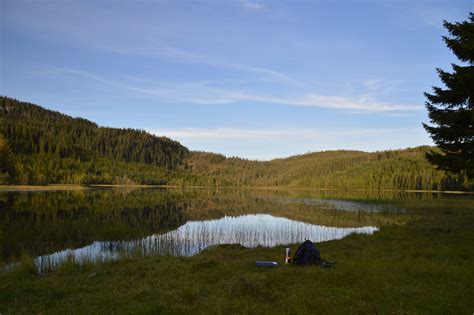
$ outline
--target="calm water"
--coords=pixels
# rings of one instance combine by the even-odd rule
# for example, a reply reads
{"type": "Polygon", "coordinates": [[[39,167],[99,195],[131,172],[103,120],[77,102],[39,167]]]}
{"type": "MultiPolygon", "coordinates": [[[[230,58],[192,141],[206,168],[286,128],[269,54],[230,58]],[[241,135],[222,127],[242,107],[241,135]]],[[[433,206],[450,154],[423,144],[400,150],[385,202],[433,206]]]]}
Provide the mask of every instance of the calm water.
{"type": "Polygon", "coordinates": [[[463,197],[427,194],[387,194],[336,192],[289,192],[238,190],[180,190],[146,189],[127,190],[113,189],[96,189],[87,191],[51,192],[0,192],[0,266],[8,266],[20,260],[22,256],[35,257],[37,268],[42,272],[54,269],[65,260],[72,259],[78,262],[105,261],[132,254],[157,255],[192,256],[211,246],[222,244],[240,244],[246,247],[268,247],[301,243],[305,238],[317,242],[339,239],[353,233],[373,234],[386,224],[404,224],[409,221],[430,214],[427,210],[447,203],[453,205],[457,202],[474,203],[471,197],[463,197]]]}

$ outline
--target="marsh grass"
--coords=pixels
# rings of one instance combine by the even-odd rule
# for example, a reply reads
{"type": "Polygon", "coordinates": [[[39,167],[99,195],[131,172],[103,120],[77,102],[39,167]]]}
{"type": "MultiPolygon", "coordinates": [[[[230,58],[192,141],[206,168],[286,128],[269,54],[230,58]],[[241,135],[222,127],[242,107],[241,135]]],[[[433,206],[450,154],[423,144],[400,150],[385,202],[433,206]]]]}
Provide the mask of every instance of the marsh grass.
{"type": "Polygon", "coordinates": [[[27,279],[36,277],[37,275],[34,258],[30,256],[27,252],[23,251],[21,255],[20,261],[9,266],[5,266],[7,270],[11,270],[12,275],[19,280],[27,279]]]}
{"type": "Polygon", "coordinates": [[[282,261],[284,247],[247,249],[238,245],[223,245],[207,249],[194,257],[186,258],[159,256],[144,257],[138,252],[113,262],[79,265],[72,261],[45,275],[36,275],[29,259],[25,259],[16,271],[0,273],[0,313],[150,313],[179,314],[183,313],[204,314],[253,314],[376,313],[440,313],[471,314],[474,308],[474,239],[472,202],[428,203],[412,211],[431,211],[429,215],[402,225],[385,226],[375,235],[352,235],[342,240],[319,243],[323,258],[338,261],[334,269],[302,268],[282,265],[273,269],[257,269],[254,264],[256,260],[282,261]]]}

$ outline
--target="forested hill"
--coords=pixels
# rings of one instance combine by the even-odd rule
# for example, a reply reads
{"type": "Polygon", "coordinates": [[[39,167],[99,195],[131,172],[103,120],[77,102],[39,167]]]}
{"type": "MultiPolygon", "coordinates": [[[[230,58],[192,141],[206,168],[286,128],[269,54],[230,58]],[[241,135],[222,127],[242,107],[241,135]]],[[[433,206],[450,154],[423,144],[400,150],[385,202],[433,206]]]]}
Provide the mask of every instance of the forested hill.
{"type": "Polygon", "coordinates": [[[25,184],[64,183],[128,183],[145,182],[151,184],[159,184],[166,183],[167,173],[180,167],[189,153],[188,149],[177,142],[164,137],[158,137],[141,130],[100,127],[96,124],[85,119],[75,118],[28,103],[5,97],[0,97],[0,138],[4,137],[11,153],[8,166],[16,171],[8,177],[10,182],[25,184]]]}
{"type": "Polygon", "coordinates": [[[438,170],[425,159],[425,153],[436,148],[426,146],[400,150],[392,150],[376,152],[349,151],[345,150],[317,152],[264,162],[252,161],[236,158],[226,158],[222,155],[200,152],[192,152],[187,162],[188,168],[193,174],[206,174],[214,179],[214,184],[224,186],[231,185],[244,186],[320,188],[327,189],[369,189],[378,190],[391,189],[414,190],[470,190],[474,189],[474,183],[469,181],[463,176],[449,174],[438,170]]]}
{"type": "Polygon", "coordinates": [[[223,155],[203,152],[192,152],[177,142],[164,137],[158,137],[141,130],[106,128],[84,119],[72,117],[31,104],[0,96],[0,183],[29,184],[49,184],[53,183],[84,184],[163,184],[217,186],[300,187],[338,189],[410,189],[433,190],[473,190],[474,184],[462,176],[449,174],[435,169],[425,158],[425,153],[436,148],[422,147],[400,150],[375,152],[371,153],[358,151],[337,151],[317,152],[264,162],[235,158],[227,158],[223,155]]]}
{"type": "Polygon", "coordinates": [[[188,149],[177,142],[164,137],[158,137],[141,130],[108,128],[100,127],[96,124],[84,119],[71,117],[57,112],[48,110],[32,104],[21,102],[10,98],[0,97],[1,124],[0,131],[7,139],[10,148],[14,153],[29,154],[53,154],[62,158],[70,157],[85,161],[99,157],[108,158],[125,162],[132,162],[148,164],[164,167],[168,169],[174,169],[183,162],[184,157],[188,154],[188,149]]]}

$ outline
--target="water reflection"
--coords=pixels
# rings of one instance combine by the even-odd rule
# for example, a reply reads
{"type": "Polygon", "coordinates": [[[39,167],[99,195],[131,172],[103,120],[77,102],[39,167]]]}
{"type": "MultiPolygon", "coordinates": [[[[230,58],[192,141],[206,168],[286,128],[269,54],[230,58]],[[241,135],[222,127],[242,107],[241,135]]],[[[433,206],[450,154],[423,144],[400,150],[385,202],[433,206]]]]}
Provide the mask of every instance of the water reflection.
{"type": "Polygon", "coordinates": [[[374,211],[367,211],[374,202],[317,199],[319,196],[291,196],[261,191],[225,190],[218,192],[207,190],[186,190],[142,189],[131,190],[113,189],[90,189],[86,191],[49,192],[26,192],[0,193],[0,266],[19,261],[23,256],[35,257],[61,251],[68,248],[77,249],[98,242],[113,241],[117,244],[175,230],[187,222],[219,219],[228,216],[236,217],[253,214],[266,214],[319,225],[345,228],[371,226],[379,227],[389,224],[403,224],[409,219],[408,214],[390,211],[389,204],[379,203],[374,211]],[[383,209],[383,205],[387,206],[388,211],[383,209]],[[343,211],[349,209],[353,211],[343,211]]]}
{"type": "Polygon", "coordinates": [[[218,244],[237,243],[248,247],[298,243],[307,238],[317,241],[341,238],[352,232],[361,233],[372,232],[372,228],[395,224],[403,224],[420,216],[420,212],[413,212],[410,207],[425,203],[425,200],[403,203],[381,199],[378,195],[371,198],[344,199],[345,195],[335,191],[333,195],[328,192],[250,190],[234,189],[213,190],[177,189],[148,189],[90,189],[83,191],[45,192],[0,192],[0,266],[9,266],[27,257],[38,257],[37,266],[54,266],[70,256],[79,262],[109,260],[134,253],[190,256],[207,247],[218,244]]]}
{"type": "Polygon", "coordinates": [[[299,243],[307,239],[317,242],[340,239],[352,233],[372,234],[379,229],[373,226],[350,228],[329,227],[320,225],[316,225],[265,214],[254,214],[256,215],[226,216],[220,219],[200,221],[190,221],[176,229],[163,234],[154,234],[143,239],[128,241],[97,241],[88,246],[77,249],[69,249],[36,258],[36,265],[39,272],[43,272],[55,268],[67,259],[71,259],[78,263],[113,260],[121,256],[130,255],[137,251],[144,255],[156,255],[191,256],[208,247],[221,244],[239,244],[251,248],[260,246],[267,247],[299,243]]]}
{"type": "Polygon", "coordinates": [[[322,209],[335,209],[341,211],[351,211],[374,212],[404,212],[405,210],[399,207],[392,205],[376,203],[372,203],[359,201],[353,201],[333,199],[324,199],[302,198],[294,198],[290,199],[285,199],[290,202],[300,203],[308,205],[316,206],[322,209]]]}

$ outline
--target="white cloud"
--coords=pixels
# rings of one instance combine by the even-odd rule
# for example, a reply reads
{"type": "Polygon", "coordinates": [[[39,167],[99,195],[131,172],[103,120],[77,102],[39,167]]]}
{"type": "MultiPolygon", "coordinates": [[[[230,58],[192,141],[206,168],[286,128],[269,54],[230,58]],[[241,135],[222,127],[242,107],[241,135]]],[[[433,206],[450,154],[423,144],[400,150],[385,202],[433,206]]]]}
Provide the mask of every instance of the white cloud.
{"type": "Polygon", "coordinates": [[[115,80],[105,78],[97,74],[81,70],[55,67],[46,68],[46,73],[51,73],[76,76],[80,76],[110,86],[135,92],[144,95],[152,96],[177,102],[201,105],[220,104],[224,105],[233,103],[246,102],[264,103],[297,106],[334,109],[337,110],[348,110],[378,112],[389,111],[401,111],[422,110],[423,106],[416,104],[391,104],[378,101],[373,99],[367,95],[361,95],[357,97],[352,97],[328,95],[322,95],[314,92],[296,91],[288,91],[289,96],[276,96],[256,91],[242,90],[232,90],[212,87],[209,82],[202,82],[180,83],[172,86],[168,83],[142,82],[139,86],[137,82],[122,82],[115,80]]]}
{"type": "Polygon", "coordinates": [[[419,105],[395,104],[390,104],[369,99],[366,97],[362,96],[354,100],[346,97],[321,95],[311,93],[300,98],[287,100],[288,104],[298,106],[319,107],[326,108],[350,110],[382,111],[405,110],[418,110],[423,108],[419,105]]]}
{"type": "Polygon", "coordinates": [[[435,8],[423,7],[425,8],[415,10],[416,14],[420,19],[423,22],[428,25],[436,28],[441,29],[443,28],[443,20],[446,19],[447,14],[446,10],[439,8],[433,7],[435,8]]]}
{"type": "Polygon", "coordinates": [[[409,146],[423,145],[432,143],[424,130],[421,128],[394,129],[366,129],[344,130],[333,130],[305,128],[265,129],[219,128],[190,128],[168,129],[149,129],[148,131],[157,135],[164,135],[179,141],[192,150],[206,151],[219,153],[229,156],[235,156],[253,159],[266,160],[285,157],[310,151],[335,150],[340,149],[370,151],[405,148],[409,146]]]}
{"type": "Polygon", "coordinates": [[[363,83],[364,86],[369,89],[375,89],[379,87],[380,85],[380,80],[371,79],[369,80],[364,80],[363,83]]]}
{"type": "MultiPolygon", "coordinates": [[[[222,56],[206,55],[184,48],[169,44],[170,36],[163,28],[156,27],[154,20],[142,19],[132,16],[127,16],[127,27],[122,22],[123,16],[119,15],[113,10],[106,10],[95,8],[97,14],[91,15],[87,5],[79,2],[71,2],[63,6],[51,5],[42,7],[37,3],[23,10],[18,7],[9,8],[6,17],[8,22],[17,24],[38,36],[48,35],[49,40],[55,38],[59,41],[69,41],[77,45],[103,51],[125,55],[162,57],[178,61],[199,64],[214,67],[249,73],[260,76],[264,79],[270,79],[292,85],[303,86],[305,83],[284,73],[273,69],[235,62],[231,62],[222,56]]],[[[249,10],[261,10],[265,7],[260,3],[244,1],[240,3],[249,10]]]]}
{"type": "Polygon", "coordinates": [[[242,1],[241,3],[244,8],[253,11],[259,11],[264,9],[265,7],[265,6],[259,3],[247,1],[242,1]]]}
{"type": "Polygon", "coordinates": [[[331,131],[324,130],[303,128],[283,129],[251,129],[229,128],[184,128],[180,129],[153,129],[148,131],[156,135],[164,135],[171,138],[178,139],[196,139],[233,140],[258,140],[271,139],[292,138],[296,137],[300,138],[323,139],[345,137],[356,137],[389,134],[395,135],[408,134],[421,131],[418,129],[365,129],[353,130],[331,131]]]}
{"type": "Polygon", "coordinates": [[[420,7],[415,7],[414,12],[417,19],[429,26],[440,29],[444,30],[443,21],[446,20],[449,22],[454,22],[459,21],[467,16],[467,12],[472,9],[472,2],[468,1],[464,1],[462,6],[456,7],[452,5],[440,5],[441,3],[437,5],[432,5],[420,7]]]}
{"type": "Polygon", "coordinates": [[[307,86],[306,83],[276,70],[267,68],[226,61],[216,56],[209,56],[200,54],[169,45],[163,42],[153,41],[152,45],[143,45],[140,47],[115,47],[111,46],[103,47],[104,50],[120,54],[140,55],[149,56],[156,56],[165,57],[184,62],[195,63],[213,67],[238,71],[261,75],[263,79],[273,79],[273,80],[297,86],[307,86]]]}
{"type": "MultiPolygon", "coordinates": [[[[90,15],[90,4],[79,2],[68,2],[62,5],[33,3],[27,2],[9,9],[5,17],[7,22],[16,25],[19,29],[23,28],[33,36],[46,37],[50,40],[64,42],[93,50],[107,51],[113,53],[140,57],[147,56],[206,66],[243,73],[252,74],[247,76],[254,80],[279,82],[286,88],[300,88],[311,89],[311,83],[296,77],[294,73],[302,71],[301,67],[297,67],[293,70],[286,70],[278,64],[263,66],[248,61],[238,62],[237,58],[231,54],[227,56],[221,51],[217,53],[209,52],[205,53],[197,46],[193,47],[188,41],[181,39],[194,34],[191,30],[198,29],[202,22],[199,18],[192,21],[185,27],[181,28],[168,18],[159,19],[151,18],[146,13],[141,19],[141,15],[124,16],[119,6],[111,9],[99,6],[94,8],[95,14],[90,15]],[[128,23],[123,23],[125,16],[128,23]],[[170,28],[165,27],[169,22],[170,28]]],[[[354,49],[354,45],[360,45],[358,41],[345,39],[337,43],[333,41],[317,43],[321,45],[335,47],[339,49],[354,49]]],[[[364,82],[364,87],[371,91],[372,95],[385,91],[385,87],[380,85],[380,81],[371,79],[364,82]]],[[[260,10],[267,9],[263,4],[257,1],[238,0],[237,5],[241,5],[250,10],[260,10]]],[[[305,40],[301,40],[301,48],[308,44],[305,40]]],[[[185,14],[181,18],[190,18],[185,14]]]]}

